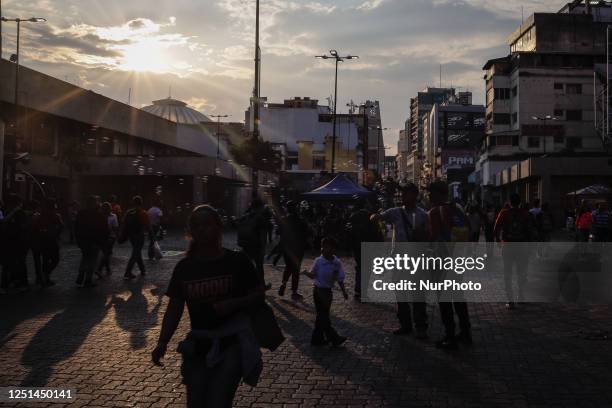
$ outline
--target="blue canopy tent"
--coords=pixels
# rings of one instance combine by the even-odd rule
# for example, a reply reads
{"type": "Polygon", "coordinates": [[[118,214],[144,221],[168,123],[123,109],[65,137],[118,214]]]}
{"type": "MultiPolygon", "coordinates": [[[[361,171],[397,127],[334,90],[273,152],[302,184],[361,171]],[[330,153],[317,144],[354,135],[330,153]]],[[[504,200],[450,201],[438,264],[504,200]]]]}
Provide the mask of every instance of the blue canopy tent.
{"type": "Polygon", "coordinates": [[[368,198],[373,197],[374,193],[354,183],[345,174],[340,174],[328,183],[308,193],[301,194],[303,199],[311,201],[334,201],[353,200],[357,198],[368,198]]]}

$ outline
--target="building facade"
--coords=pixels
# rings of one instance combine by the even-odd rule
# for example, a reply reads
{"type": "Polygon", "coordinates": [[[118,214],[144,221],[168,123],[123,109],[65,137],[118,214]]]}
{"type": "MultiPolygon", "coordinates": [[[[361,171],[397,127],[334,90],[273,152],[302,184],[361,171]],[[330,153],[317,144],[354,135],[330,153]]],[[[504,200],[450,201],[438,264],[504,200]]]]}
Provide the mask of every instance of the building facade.
{"type": "MultiPolygon", "coordinates": [[[[518,169],[528,158],[549,158],[542,170],[561,175],[566,174],[566,170],[554,168],[566,164],[566,158],[579,157],[590,158],[606,156],[601,135],[596,132],[594,81],[596,66],[606,61],[606,27],[612,20],[612,7],[607,3],[586,6],[575,2],[564,7],[557,13],[537,13],[528,18],[508,39],[511,50],[510,55],[488,61],[484,66],[486,89],[486,135],[477,169],[477,178],[482,185],[481,200],[499,202],[505,199],[509,189],[499,187],[513,182],[513,177],[502,176],[512,169],[518,169]]],[[[545,180],[530,172],[530,187],[517,190],[527,202],[537,198],[544,201],[561,202],[554,192],[561,189],[542,187],[545,180]]],[[[598,170],[590,168],[591,176],[599,172],[603,178],[611,171],[607,164],[598,170]]],[[[605,159],[596,163],[608,163],[605,159]]]]}

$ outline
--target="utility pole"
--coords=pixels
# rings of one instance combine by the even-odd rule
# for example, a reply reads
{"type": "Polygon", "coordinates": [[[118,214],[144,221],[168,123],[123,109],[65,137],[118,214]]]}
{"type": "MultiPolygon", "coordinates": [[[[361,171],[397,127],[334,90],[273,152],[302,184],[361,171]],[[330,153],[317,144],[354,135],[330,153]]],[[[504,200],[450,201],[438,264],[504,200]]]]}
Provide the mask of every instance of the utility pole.
{"type": "MultiPolygon", "coordinates": [[[[255,49],[255,54],[254,85],[252,101],[253,117],[253,131],[252,136],[254,147],[259,140],[260,104],[260,67],[261,55],[259,43],[260,15],[260,0],[256,0],[255,49]]],[[[258,170],[253,166],[252,170],[252,198],[255,199],[258,195],[258,170]]],[[[253,165],[255,160],[253,156],[253,165]]]]}
{"type": "Polygon", "coordinates": [[[218,119],[217,120],[217,152],[215,162],[215,175],[219,175],[217,174],[220,173],[220,169],[218,167],[218,160],[220,160],[220,144],[221,124],[220,119],[229,117],[229,115],[225,114],[227,115],[212,115],[209,117],[218,119]]]}

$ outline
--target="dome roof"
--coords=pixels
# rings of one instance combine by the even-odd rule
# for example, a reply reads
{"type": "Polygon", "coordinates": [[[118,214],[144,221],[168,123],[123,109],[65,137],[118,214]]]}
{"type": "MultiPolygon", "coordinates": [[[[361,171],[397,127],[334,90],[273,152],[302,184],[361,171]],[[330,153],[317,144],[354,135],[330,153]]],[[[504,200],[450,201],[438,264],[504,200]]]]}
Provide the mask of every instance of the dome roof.
{"type": "Polygon", "coordinates": [[[169,97],[169,98],[153,101],[153,105],[143,107],[142,110],[180,124],[198,124],[202,122],[211,122],[211,119],[200,112],[187,106],[186,103],[169,97]]]}

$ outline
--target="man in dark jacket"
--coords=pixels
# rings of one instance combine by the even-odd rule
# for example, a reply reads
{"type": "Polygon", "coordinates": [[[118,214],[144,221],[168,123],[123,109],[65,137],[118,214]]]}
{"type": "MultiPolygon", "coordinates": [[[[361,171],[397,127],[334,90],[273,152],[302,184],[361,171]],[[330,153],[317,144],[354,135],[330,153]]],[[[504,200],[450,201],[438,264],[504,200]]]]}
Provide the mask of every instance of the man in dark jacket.
{"type": "Polygon", "coordinates": [[[299,216],[297,204],[290,200],[287,204],[287,215],[281,219],[280,226],[282,250],[285,262],[285,270],[283,274],[283,281],[278,291],[279,296],[284,296],[288,280],[291,279],[292,300],[299,300],[303,299],[302,295],[298,293],[300,268],[306,247],[308,232],[308,227],[304,220],[299,216]]]}
{"type": "Polygon", "coordinates": [[[77,244],[81,250],[82,256],[79,268],[79,274],[75,283],[84,287],[91,287],[96,285],[92,281],[92,277],[98,262],[98,257],[100,250],[107,241],[109,233],[107,221],[99,209],[99,200],[97,196],[91,196],[87,198],[85,208],[78,212],[75,223],[75,233],[77,244]]]}

